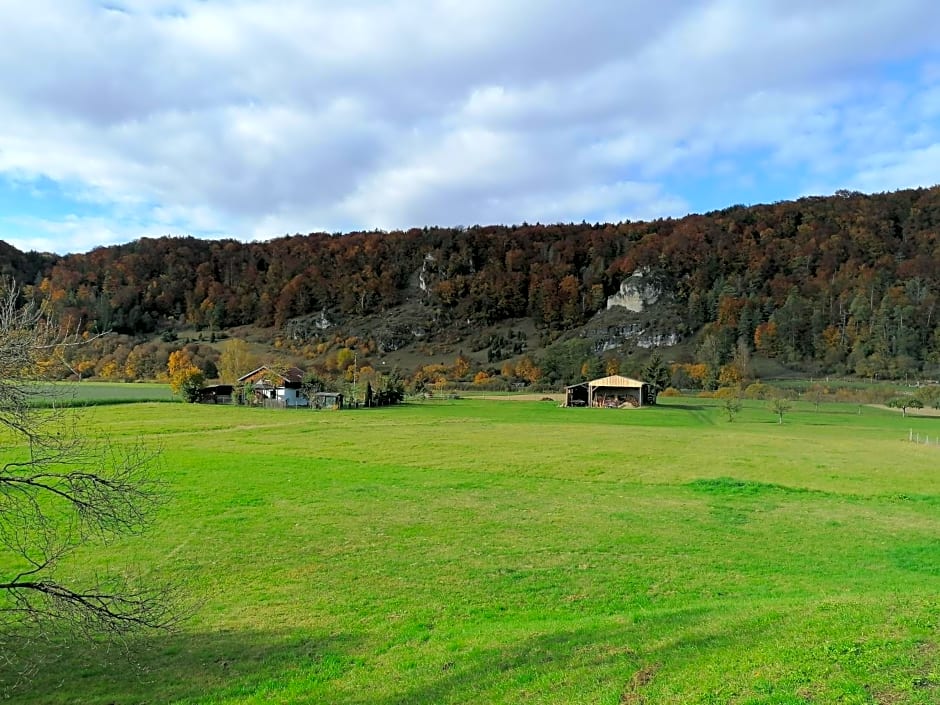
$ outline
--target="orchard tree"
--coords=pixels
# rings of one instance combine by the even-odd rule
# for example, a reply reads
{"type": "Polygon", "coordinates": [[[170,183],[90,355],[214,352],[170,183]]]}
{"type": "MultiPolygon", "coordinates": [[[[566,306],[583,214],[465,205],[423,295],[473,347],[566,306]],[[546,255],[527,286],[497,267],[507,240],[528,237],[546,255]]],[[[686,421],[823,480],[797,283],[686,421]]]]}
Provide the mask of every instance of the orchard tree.
{"type": "Polygon", "coordinates": [[[141,448],[94,441],[85,436],[77,412],[68,408],[37,408],[36,400],[49,393],[47,386],[38,385],[49,350],[84,343],[79,335],[63,333],[42,307],[20,304],[18,288],[7,282],[0,285],[0,415],[3,443],[0,471],[0,648],[6,649],[5,638],[22,645],[22,639],[64,628],[72,634],[121,636],[137,628],[164,628],[173,622],[172,603],[165,589],[146,579],[138,584],[118,575],[76,579],[61,567],[64,559],[86,545],[102,545],[117,537],[138,534],[146,527],[161,499],[160,489],[149,473],[155,456],[141,448]]]}
{"type": "Polygon", "coordinates": [[[736,415],[743,409],[743,403],[741,398],[742,394],[740,387],[723,387],[716,391],[715,397],[722,401],[722,407],[727,416],[728,422],[734,422],[736,415]]]}
{"type": "Polygon", "coordinates": [[[919,398],[910,396],[898,396],[888,401],[887,405],[891,408],[902,409],[902,417],[906,417],[907,411],[909,408],[918,409],[923,408],[923,403],[919,398]]]}
{"type": "Polygon", "coordinates": [[[791,400],[783,394],[778,392],[769,399],[770,410],[778,416],[778,424],[783,424],[784,415],[791,410],[792,406],[791,400]]]}
{"type": "Polygon", "coordinates": [[[743,406],[743,403],[739,397],[735,396],[728,396],[723,401],[723,408],[728,418],[728,422],[733,422],[736,416],[741,410],[743,406]]]}
{"type": "Polygon", "coordinates": [[[814,404],[814,410],[818,412],[820,404],[824,397],[826,392],[824,387],[818,383],[813,383],[806,392],[806,398],[814,404]]]}

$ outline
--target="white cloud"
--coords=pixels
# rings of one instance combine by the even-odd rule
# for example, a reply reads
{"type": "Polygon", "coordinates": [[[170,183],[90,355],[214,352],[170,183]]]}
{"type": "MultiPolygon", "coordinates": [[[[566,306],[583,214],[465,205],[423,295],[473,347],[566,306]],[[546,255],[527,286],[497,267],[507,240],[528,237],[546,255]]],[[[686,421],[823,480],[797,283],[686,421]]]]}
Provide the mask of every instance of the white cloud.
{"type": "MultiPolygon", "coordinates": [[[[93,220],[63,218],[57,227],[43,212],[34,213],[35,240],[57,250],[174,232],[254,238],[292,232],[412,225],[652,217],[686,212],[695,195],[669,191],[680,178],[721,178],[745,183],[764,169],[792,173],[789,198],[813,184],[871,184],[890,189],[932,178],[929,161],[940,144],[935,28],[940,25],[940,5],[924,0],[879,0],[860,9],[855,1],[735,0],[636,2],[393,0],[337,3],[285,0],[275,5],[252,0],[128,0],[104,5],[37,0],[28,5],[0,4],[0,175],[51,179],[73,199],[98,204],[105,212],[93,220]],[[897,63],[913,65],[908,79],[891,74],[897,63]]],[[[0,233],[26,245],[21,224],[0,233]]]]}
{"type": "Polygon", "coordinates": [[[940,174],[937,167],[940,162],[940,141],[920,149],[904,151],[881,152],[868,157],[862,167],[854,177],[850,185],[853,189],[871,192],[889,191],[904,188],[940,185],[940,174]]]}

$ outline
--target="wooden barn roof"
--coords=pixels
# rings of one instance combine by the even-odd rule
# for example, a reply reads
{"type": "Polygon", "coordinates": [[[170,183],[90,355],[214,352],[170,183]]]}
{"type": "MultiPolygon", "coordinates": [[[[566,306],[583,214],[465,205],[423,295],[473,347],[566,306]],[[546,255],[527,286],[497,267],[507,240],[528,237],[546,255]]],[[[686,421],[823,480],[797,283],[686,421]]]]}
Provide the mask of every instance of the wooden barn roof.
{"type": "Polygon", "coordinates": [[[610,376],[589,381],[588,386],[593,388],[602,387],[627,388],[639,388],[648,383],[631,378],[619,375],[610,376]]]}

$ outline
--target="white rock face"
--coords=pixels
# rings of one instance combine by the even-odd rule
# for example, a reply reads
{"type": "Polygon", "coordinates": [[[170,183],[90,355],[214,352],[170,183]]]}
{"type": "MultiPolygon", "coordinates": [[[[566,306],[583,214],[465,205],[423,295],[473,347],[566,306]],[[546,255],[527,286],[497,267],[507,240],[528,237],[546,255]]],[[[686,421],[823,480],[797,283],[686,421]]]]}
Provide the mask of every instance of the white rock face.
{"type": "Polygon", "coordinates": [[[422,292],[429,295],[429,270],[435,264],[435,259],[431,253],[426,253],[419,276],[418,285],[422,292]]]}
{"type": "Polygon", "coordinates": [[[666,334],[644,334],[638,337],[635,342],[638,347],[646,349],[665,347],[670,347],[675,345],[680,341],[679,336],[675,333],[670,333],[666,334]]]}
{"type": "Polygon", "coordinates": [[[644,280],[644,272],[636,271],[620,283],[620,292],[607,298],[607,309],[621,307],[633,312],[642,312],[646,306],[653,304],[658,300],[661,292],[654,286],[644,280]]]}

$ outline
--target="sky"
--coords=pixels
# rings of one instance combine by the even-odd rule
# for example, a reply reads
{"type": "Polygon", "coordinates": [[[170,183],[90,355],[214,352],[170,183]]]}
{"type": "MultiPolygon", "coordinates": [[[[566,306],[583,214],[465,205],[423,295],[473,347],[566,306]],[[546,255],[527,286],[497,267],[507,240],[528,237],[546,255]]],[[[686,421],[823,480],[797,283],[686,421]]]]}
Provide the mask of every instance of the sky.
{"type": "Polygon", "coordinates": [[[554,0],[143,0],[0,0],[0,238],[21,249],[68,253],[165,234],[261,241],[286,234],[476,224],[642,220],[849,190],[879,192],[940,183],[940,4],[934,0],[554,0]]]}

